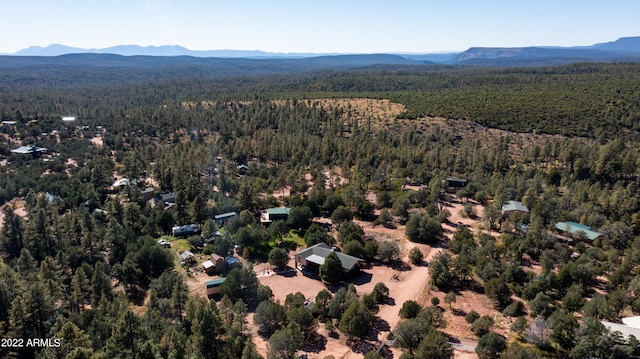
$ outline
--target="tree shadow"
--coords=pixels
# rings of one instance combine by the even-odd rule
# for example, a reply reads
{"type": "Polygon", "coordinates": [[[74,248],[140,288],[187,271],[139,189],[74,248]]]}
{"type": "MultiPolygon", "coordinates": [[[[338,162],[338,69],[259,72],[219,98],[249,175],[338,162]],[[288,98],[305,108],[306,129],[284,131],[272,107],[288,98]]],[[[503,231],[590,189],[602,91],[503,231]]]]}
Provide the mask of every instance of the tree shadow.
{"type": "Polygon", "coordinates": [[[373,320],[371,327],[375,333],[375,338],[372,340],[377,340],[378,333],[383,332],[387,332],[391,330],[390,324],[385,320],[377,317],[373,320]]]}
{"type": "Polygon", "coordinates": [[[295,269],[288,267],[286,269],[275,271],[276,274],[280,276],[287,277],[293,277],[297,276],[297,272],[295,269]]]}
{"type": "Polygon", "coordinates": [[[318,353],[326,349],[327,338],[317,333],[313,333],[306,339],[303,351],[313,353],[318,353]]]}
{"type": "Polygon", "coordinates": [[[359,274],[354,276],[350,278],[349,282],[355,285],[362,285],[368,283],[370,283],[372,279],[372,274],[370,273],[364,272],[360,272],[359,274]]]}
{"type": "Polygon", "coordinates": [[[127,295],[128,299],[136,305],[140,306],[144,305],[144,301],[146,296],[146,290],[140,286],[134,285],[129,289],[131,290],[127,290],[127,295]]]}
{"type": "Polygon", "coordinates": [[[347,346],[355,353],[363,355],[372,350],[377,350],[377,347],[372,343],[362,339],[358,338],[349,338],[346,342],[347,346]]]}
{"type": "Polygon", "coordinates": [[[408,264],[404,262],[399,260],[395,260],[389,264],[389,267],[395,270],[400,271],[407,271],[411,270],[411,266],[408,264]]]}

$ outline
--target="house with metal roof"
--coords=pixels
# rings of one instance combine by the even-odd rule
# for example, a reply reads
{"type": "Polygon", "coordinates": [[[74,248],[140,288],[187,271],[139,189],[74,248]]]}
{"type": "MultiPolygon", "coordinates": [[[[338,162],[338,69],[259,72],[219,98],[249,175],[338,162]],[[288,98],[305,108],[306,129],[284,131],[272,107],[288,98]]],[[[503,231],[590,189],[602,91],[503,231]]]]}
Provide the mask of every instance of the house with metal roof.
{"type": "Polygon", "coordinates": [[[221,226],[229,220],[237,216],[237,212],[229,212],[220,214],[214,216],[214,220],[216,224],[216,225],[221,226]]]}
{"type": "Polygon", "coordinates": [[[307,248],[295,254],[294,258],[296,268],[301,267],[306,270],[316,273],[319,273],[319,269],[322,264],[324,264],[325,258],[331,253],[335,253],[341,262],[343,271],[346,273],[351,273],[357,271],[359,268],[359,263],[363,262],[362,259],[338,252],[331,248],[325,243],[322,242],[307,248]]]}
{"type": "Polygon", "coordinates": [[[12,153],[17,154],[32,155],[34,156],[47,152],[48,149],[43,147],[31,146],[21,146],[13,150],[11,150],[12,153]]]}
{"type": "Polygon", "coordinates": [[[591,230],[591,227],[579,223],[573,222],[557,222],[555,228],[559,231],[568,234],[574,237],[583,236],[589,240],[592,241],[599,237],[600,233],[591,230]]]}
{"type": "Polygon", "coordinates": [[[246,173],[249,169],[249,167],[247,165],[243,164],[237,166],[237,173],[242,175],[246,174],[246,173]]]}
{"type": "Polygon", "coordinates": [[[522,203],[518,201],[515,201],[511,200],[502,205],[502,207],[501,211],[503,215],[516,212],[529,213],[529,211],[527,207],[522,203]]]}
{"type": "Polygon", "coordinates": [[[450,177],[446,179],[447,192],[452,193],[454,193],[463,188],[467,185],[468,181],[467,179],[466,179],[450,177]]]}
{"type": "Polygon", "coordinates": [[[623,324],[616,323],[605,321],[600,321],[605,327],[613,332],[619,332],[626,341],[632,335],[637,338],[640,338],[640,317],[636,316],[637,317],[632,317],[622,318],[623,324]]]}
{"type": "Polygon", "coordinates": [[[180,259],[182,263],[187,264],[191,264],[195,263],[196,259],[195,255],[191,252],[186,250],[180,254],[180,259]]]}
{"type": "Polygon", "coordinates": [[[286,221],[290,212],[291,208],[287,207],[281,207],[277,208],[270,208],[266,210],[261,212],[261,223],[270,223],[278,220],[282,220],[286,221]]]}

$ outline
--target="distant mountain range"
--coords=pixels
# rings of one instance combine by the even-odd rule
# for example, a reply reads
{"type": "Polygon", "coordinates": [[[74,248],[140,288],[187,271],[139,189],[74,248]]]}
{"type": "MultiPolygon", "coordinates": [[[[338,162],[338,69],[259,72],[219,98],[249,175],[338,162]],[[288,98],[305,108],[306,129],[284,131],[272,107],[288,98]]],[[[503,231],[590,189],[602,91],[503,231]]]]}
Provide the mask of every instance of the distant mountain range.
{"type": "Polygon", "coordinates": [[[125,56],[146,56],[169,57],[184,56],[206,58],[271,59],[299,59],[308,65],[313,64],[312,68],[323,68],[323,65],[340,63],[344,67],[368,66],[375,64],[451,64],[485,66],[517,66],[550,65],[578,62],[640,62],[640,36],[621,38],[615,41],[587,46],[565,47],[531,47],[509,48],[474,47],[459,53],[411,54],[356,54],[348,55],[332,53],[279,53],[244,50],[219,50],[197,51],[174,45],[145,47],[134,45],[123,45],[100,49],[84,49],[55,44],[44,47],[33,46],[19,51],[9,56],[34,57],[49,57],[73,54],[109,54],[125,56]]]}

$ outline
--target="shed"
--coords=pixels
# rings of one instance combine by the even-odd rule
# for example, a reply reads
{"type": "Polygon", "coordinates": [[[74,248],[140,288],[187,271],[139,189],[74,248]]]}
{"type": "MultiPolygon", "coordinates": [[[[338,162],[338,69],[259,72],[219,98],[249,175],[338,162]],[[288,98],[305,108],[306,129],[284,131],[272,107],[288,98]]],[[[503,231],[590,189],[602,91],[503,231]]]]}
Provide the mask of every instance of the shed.
{"type": "Polygon", "coordinates": [[[220,293],[220,286],[225,282],[225,278],[219,278],[221,279],[210,280],[205,282],[207,296],[215,295],[220,293]]]}
{"type": "Polygon", "coordinates": [[[180,254],[180,261],[186,264],[191,264],[195,263],[196,259],[195,255],[191,252],[186,250],[180,254]]]}

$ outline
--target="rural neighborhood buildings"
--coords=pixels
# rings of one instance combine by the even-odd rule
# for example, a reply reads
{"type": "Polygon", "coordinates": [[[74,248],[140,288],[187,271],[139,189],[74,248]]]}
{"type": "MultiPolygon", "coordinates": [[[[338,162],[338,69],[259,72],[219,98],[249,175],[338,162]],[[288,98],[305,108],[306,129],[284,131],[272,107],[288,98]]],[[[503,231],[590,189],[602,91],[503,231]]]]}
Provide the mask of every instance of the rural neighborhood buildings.
{"type": "Polygon", "coordinates": [[[605,327],[613,332],[620,332],[626,341],[632,335],[637,338],[640,338],[640,316],[630,317],[622,318],[623,324],[616,323],[604,321],[600,321],[605,327]]]}
{"type": "Polygon", "coordinates": [[[184,250],[180,255],[180,259],[182,263],[187,264],[192,264],[196,262],[196,258],[194,254],[192,252],[184,250]]]}
{"type": "Polygon", "coordinates": [[[574,236],[583,236],[587,239],[591,241],[595,240],[596,238],[600,236],[600,233],[591,230],[591,227],[574,222],[558,222],[555,226],[556,229],[561,232],[574,236]]]}
{"type": "Polygon", "coordinates": [[[287,207],[281,207],[279,208],[270,208],[266,210],[261,212],[260,223],[270,223],[278,220],[282,220],[287,221],[291,208],[287,207]]]}
{"type": "Polygon", "coordinates": [[[523,213],[529,213],[529,211],[527,207],[522,203],[517,201],[510,200],[503,205],[501,211],[503,215],[508,215],[512,213],[522,212],[523,213]]]}
{"type": "Polygon", "coordinates": [[[217,226],[221,226],[229,220],[239,215],[235,212],[228,212],[226,213],[219,214],[214,216],[214,220],[217,226]]]}
{"type": "Polygon", "coordinates": [[[450,177],[446,179],[447,192],[451,193],[455,193],[456,192],[467,185],[468,181],[469,180],[465,179],[450,177]]]}
{"type": "Polygon", "coordinates": [[[13,150],[10,151],[15,154],[20,154],[36,156],[41,154],[47,152],[48,149],[43,147],[33,146],[21,146],[13,150]]]}
{"type": "Polygon", "coordinates": [[[306,270],[316,273],[319,273],[319,269],[322,264],[324,264],[325,258],[331,253],[336,253],[341,262],[343,271],[346,273],[351,273],[359,269],[359,263],[364,261],[363,260],[340,252],[335,251],[325,243],[319,243],[303,250],[295,254],[295,264],[296,268],[301,267],[306,270]]]}
{"type": "Polygon", "coordinates": [[[246,173],[249,168],[247,165],[243,164],[237,166],[237,173],[241,175],[247,174],[246,173]]]}
{"type": "Polygon", "coordinates": [[[226,266],[226,262],[223,257],[213,253],[207,261],[203,262],[203,268],[206,273],[210,275],[224,272],[226,266]]]}
{"type": "Polygon", "coordinates": [[[152,198],[148,202],[152,209],[153,208],[158,205],[162,205],[164,210],[170,210],[174,208],[177,196],[175,192],[168,192],[163,194],[159,194],[152,198]]]}
{"type": "Polygon", "coordinates": [[[210,280],[205,282],[207,296],[211,296],[220,293],[220,287],[225,280],[225,278],[219,278],[221,279],[210,280]]]}

